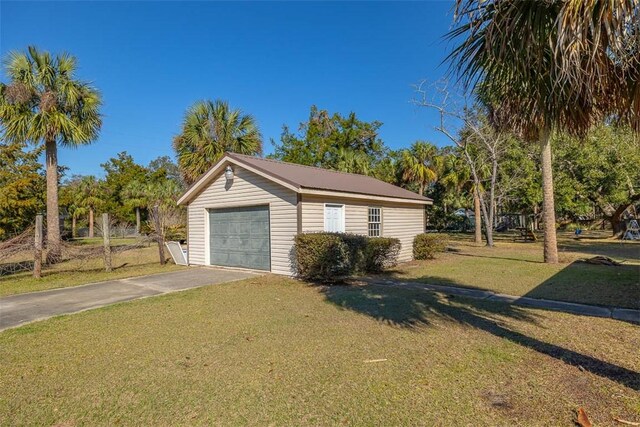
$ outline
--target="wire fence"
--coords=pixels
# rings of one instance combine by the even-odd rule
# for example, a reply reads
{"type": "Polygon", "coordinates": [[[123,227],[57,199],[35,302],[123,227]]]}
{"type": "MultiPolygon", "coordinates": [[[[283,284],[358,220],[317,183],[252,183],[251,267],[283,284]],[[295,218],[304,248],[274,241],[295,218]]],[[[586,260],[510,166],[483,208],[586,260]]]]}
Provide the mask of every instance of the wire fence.
{"type": "MultiPolygon", "coordinates": [[[[37,219],[35,225],[12,237],[0,242],[0,276],[5,276],[32,271],[35,277],[40,277],[43,271],[55,270],[94,271],[103,269],[107,271],[126,265],[139,265],[159,262],[158,249],[153,247],[160,243],[161,247],[164,243],[163,239],[155,233],[148,235],[137,235],[134,228],[127,226],[122,227],[114,226],[110,221],[110,217],[106,214],[102,223],[96,226],[95,233],[99,240],[89,239],[75,239],[71,241],[63,240],[54,247],[47,246],[46,237],[46,230],[42,225],[42,218],[37,219]],[[105,239],[104,234],[110,236],[105,239]]],[[[164,259],[164,254],[161,250],[160,254],[164,259]]]]}
{"type": "Polygon", "coordinates": [[[35,227],[30,227],[27,230],[4,241],[0,242],[0,275],[5,275],[27,270],[32,270],[34,265],[35,247],[35,227]]]}
{"type": "MultiPolygon", "coordinates": [[[[135,226],[115,224],[113,228],[110,231],[110,237],[115,238],[133,238],[138,237],[139,233],[137,231],[135,226]]],[[[86,238],[90,237],[90,232],[89,227],[78,227],[75,232],[74,238],[86,238]]],[[[94,232],[94,237],[103,237],[102,230],[96,226],[94,232]]]]}

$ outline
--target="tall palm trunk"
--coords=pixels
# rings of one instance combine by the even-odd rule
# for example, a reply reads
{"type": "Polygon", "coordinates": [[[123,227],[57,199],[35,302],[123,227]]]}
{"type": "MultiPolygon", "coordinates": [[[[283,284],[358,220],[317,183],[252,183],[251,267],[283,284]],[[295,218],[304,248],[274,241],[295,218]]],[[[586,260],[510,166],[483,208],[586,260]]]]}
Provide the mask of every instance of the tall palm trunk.
{"type": "Polygon", "coordinates": [[[544,242],[544,259],[545,263],[558,263],[558,257],[556,231],[555,210],[553,184],[551,141],[549,128],[544,128],[540,133],[541,157],[542,180],[543,200],[543,220],[544,242]]]}
{"type": "Polygon", "coordinates": [[[94,236],[94,213],[93,208],[90,208],[89,213],[89,238],[93,238],[94,236]]]}
{"type": "Polygon", "coordinates": [[[77,222],[75,214],[72,217],[72,238],[76,238],[76,222],[77,222]]]}
{"type": "Polygon", "coordinates": [[[46,160],[46,193],[47,215],[47,262],[55,262],[59,258],[60,252],[60,233],[59,216],[58,193],[58,171],[57,146],[55,140],[50,139],[45,142],[46,160]]]}
{"type": "Polygon", "coordinates": [[[475,234],[475,243],[482,244],[482,216],[481,212],[480,199],[478,195],[478,192],[474,190],[473,193],[474,204],[475,234]]]}
{"type": "Polygon", "coordinates": [[[140,208],[138,207],[136,207],[136,234],[138,235],[140,234],[141,226],[141,219],[140,208]]]}

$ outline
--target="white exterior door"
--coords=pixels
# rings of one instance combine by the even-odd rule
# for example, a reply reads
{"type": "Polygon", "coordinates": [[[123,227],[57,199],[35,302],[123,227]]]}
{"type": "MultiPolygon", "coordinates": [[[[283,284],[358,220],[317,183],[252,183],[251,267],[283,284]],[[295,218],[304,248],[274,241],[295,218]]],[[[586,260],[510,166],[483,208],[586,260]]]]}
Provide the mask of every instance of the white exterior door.
{"type": "Polygon", "coordinates": [[[345,230],[344,205],[326,204],[325,207],[324,217],[325,221],[324,228],[326,232],[344,232],[345,230]]]}

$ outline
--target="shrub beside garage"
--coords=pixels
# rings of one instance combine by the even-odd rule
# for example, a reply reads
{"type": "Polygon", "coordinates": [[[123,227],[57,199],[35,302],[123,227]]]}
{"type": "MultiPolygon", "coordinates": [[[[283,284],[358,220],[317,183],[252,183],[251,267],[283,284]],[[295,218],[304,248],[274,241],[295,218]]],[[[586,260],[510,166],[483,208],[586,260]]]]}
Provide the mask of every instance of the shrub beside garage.
{"type": "Polygon", "coordinates": [[[364,271],[370,273],[378,273],[397,265],[401,244],[398,238],[374,237],[372,238],[368,238],[368,243],[364,249],[364,271]]]}
{"type": "Polygon", "coordinates": [[[306,233],[298,234],[294,240],[294,266],[297,276],[305,280],[329,283],[338,282],[354,275],[368,273],[377,273],[396,265],[401,245],[399,240],[394,238],[379,237],[371,238],[360,235],[348,233],[333,233],[321,232],[319,233],[306,233]]]}
{"type": "Polygon", "coordinates": [[[445,234],[433,233],[424,233],[415,236],[413,244],[413,251],[414,259],[419,260],[431,259],[435,258],[435,254],[441,252],[445,251],[448,238],[445,234]]]}

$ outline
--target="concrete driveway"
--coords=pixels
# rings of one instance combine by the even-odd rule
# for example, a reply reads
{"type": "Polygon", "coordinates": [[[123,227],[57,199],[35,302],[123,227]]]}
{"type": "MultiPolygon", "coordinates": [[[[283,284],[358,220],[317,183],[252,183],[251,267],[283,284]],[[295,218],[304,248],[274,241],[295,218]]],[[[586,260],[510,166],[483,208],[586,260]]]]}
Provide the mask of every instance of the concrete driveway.
{"type": "Polygon", "coordinates": [[[72,313],[100,307],[115,303],[194,288],[212,284],[216,284],[240,280],[256,276],[257,274],[248,272],[209,268],[192,268],[180,271],[108,281],[72,287],[9,296],[0,298],[0,331],[6,329],[22,325],[33,321],[45,319],[53,316],[72,313]]]}

